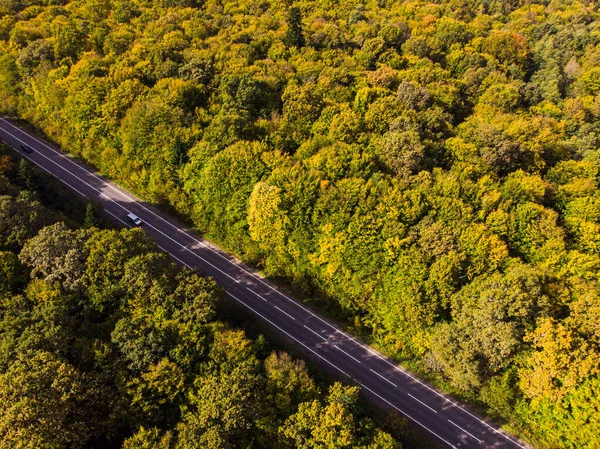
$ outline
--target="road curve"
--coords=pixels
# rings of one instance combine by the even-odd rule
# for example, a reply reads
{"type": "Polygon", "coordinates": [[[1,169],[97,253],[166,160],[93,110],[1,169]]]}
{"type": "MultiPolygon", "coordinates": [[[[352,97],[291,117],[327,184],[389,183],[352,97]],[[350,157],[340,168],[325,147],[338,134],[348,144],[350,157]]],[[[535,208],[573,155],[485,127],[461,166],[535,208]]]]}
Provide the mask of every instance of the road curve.
{"type": "Polygon", "coordinates": [[[2,140],[44,171],[56,177],[79,194],[102,205],[115,222],[127,225],[126,213],[134,213],[144,221],[144,228],[160,247],[179,263],[214,278],[231,298],[258,316],[277,332],[297,346],[319,364],[360,385],[364,393],[375,402],[396,410],[420,427],[443,447],[466,448],[528,449],[527,445],[502,431],[462,405],[431,387],[368,346],[353,338],[281,291],[270,282],[245,267],[233,257],[198,237],[181,225],[77,161],[65,155],[54,145],[17,126],[11,121],[0,117],[0,135],[2,140]],[[35,150],[29,154],[19,151],[24,143],[35,150]]]}

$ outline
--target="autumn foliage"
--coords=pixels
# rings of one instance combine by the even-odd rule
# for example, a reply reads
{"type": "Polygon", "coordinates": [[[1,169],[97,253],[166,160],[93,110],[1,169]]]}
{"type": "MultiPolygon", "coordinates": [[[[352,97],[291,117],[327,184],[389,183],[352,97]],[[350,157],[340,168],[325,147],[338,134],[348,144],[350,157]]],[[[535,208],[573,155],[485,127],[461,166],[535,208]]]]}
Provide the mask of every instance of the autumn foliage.
{"type": "MultiPolygon", "coordinates": [[[[341,316],[390,354],[406,360],[481,406],[541,447],[599,447],[598,417],[599,355],[600,196],[599,192],[600,48],[597,5],[586,1],[441,1],[433,3],[396,0],[340,1],[147,1],[89,0],[46,2],[0,1],[0,109],[35,124],[66,149],[153,202],[172,207],[218,243],[271,276],[284,278],[303,296],[341,316]]],[[[1,200],[0,236],[12,249],[30,239],[32,227],[48,224],[43,214],[30,214],[36,206],[19,196],[1,200]]],[[[298,428],[285,434],[301,445],[307,434],[298,428]]],[[[53,267],[35,267],[40,274],[53,267]]]]}

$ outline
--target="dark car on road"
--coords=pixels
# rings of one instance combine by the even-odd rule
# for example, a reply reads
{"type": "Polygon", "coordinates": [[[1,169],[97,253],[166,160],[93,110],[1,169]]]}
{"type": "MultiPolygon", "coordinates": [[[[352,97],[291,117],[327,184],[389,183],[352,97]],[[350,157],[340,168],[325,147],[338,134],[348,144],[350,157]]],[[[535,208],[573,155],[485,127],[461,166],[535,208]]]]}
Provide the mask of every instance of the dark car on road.
{"type": "Polygon", "coordinates": [[[33,151],[33,150],[29,145],[25,144],[23,145],[21,145],[21,149],[26,153],[32,153],[33,151]]]}

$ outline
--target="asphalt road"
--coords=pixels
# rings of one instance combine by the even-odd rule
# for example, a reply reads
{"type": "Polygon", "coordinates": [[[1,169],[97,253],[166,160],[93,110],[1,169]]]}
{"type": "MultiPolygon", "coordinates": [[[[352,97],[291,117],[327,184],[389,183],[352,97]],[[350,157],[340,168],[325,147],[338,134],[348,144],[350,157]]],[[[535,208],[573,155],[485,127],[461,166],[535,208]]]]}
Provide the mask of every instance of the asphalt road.
{"type": "Polygon", "coordinates": [[[364,393],[376,403],[395,409],[422,429],[443,447],[464,448],[527,448],[526,444],[503,432],[456,401],[433,388],[366,345],[348,335],[308,308],[279,290],[274,285],[246,267],[230,255],[203,240],[175,221],[84,165],[62,153],[56,146],[18,127],[4,118],[0,118],[0,135],[1,139],[43,170],[55,176],[82,196],[101,204],[106,212],[118,223],[128,225],[126,213],[134,213],[144,221],[143,227],[159,246],[181,264],[213,277],[232,299],[251,311],[322,366],[360,385],[364,393]],[[31,153],[23,153],[21,144],[27,144],[35,150],[31,153]]]}

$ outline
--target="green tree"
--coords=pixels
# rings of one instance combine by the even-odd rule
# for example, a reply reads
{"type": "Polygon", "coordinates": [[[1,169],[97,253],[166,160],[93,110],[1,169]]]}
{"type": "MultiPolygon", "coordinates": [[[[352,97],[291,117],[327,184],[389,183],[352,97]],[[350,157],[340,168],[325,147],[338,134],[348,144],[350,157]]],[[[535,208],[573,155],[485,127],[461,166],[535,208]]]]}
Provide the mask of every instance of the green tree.
{"type": "Polygon", "coordinates": [[[524,335],[532,328],[536,315],[549,308],[548,299],[541,288],[543,281],[542,275],[529,267],[522,265],[514,265],[503,275],[494,273],[491,277],[479,277],[452,297],[452,306],[454,319],[452,323],[440,325],[433,336],[432,351],[447,375],[458,388],[467,389],[480,387],[492,376],[508,366],[523,344],[524,335]]]}
{"type": "Polygon", "coordinates": [[[20,78],[16,62],[16,57],[9,53],[0,53],[0,109],[5,113],[13,113],[16,109],[18,97],[19,81],[20,78]]]}
{"type": "Polygon", "coordinates": [[[27,189],[31,191],[35,191],[37,186],[37,181],[35,178],[35,174],[32,169],[28,161],[24,159],[20,159],[17,174],[18,180],[21,185],[27,189]]]}
{"type": "Polygon", "coordinates": [[[97,408],[91,407],[98,395],[93,382],[85,375],[69,364],[46,352],[22,353],[0,377],[0,442],[7,447],[40,448],[45,447],[68,448],[83,448],[95,434],[99,422],[94,423],[95,419],[94,412],[97,408]]]}
{"type": "Polygon", "coordinates": [[[6,248],[16,250],[24,244],[28,238],[32,237],[43,227],[51,223],[52,214],[37,201],[30,192],[22,192],[16,197],[4,196],[0,196],[0,246],[6,248]]]}
{"type": "Polygon", "coordinates": [[[330,390],[327,403],[323,404],[317,400],[300,404],[296,413],[290,416],[279,430],[280,434],[291,441],[296,448],[323,448],[332,449],[353,447],[356,442],[355,427],[351,409],[357,398],[357,387],[343,387],[339,384],[335,384],[330,390]]]}
{"type": "Polygon", "coordinates": [[[264,366],[267,380],[266,385],[266,391],[268,403],[274,404],[280,415],[286,417],[290,415],[294,410],[297,404],[301,402],[307,402],[314,398],[318,395],[318,390],[314,382],[310,376],[305,366],[304,362],[299,360],[295,361],[286,353],[278,352],[280,353],[273,352],[264,360],[264,366]]]}
{"type": "Polygon", "coordinates": [[[0,251],[0,296],[10,293],[15,293],[18,289],[23,287],[27,279],[25,271],[19,261],[18,257],[13,253],[9,251],[0,251]]]}
{"type": "Polygon", "coordinates": [[[123,275],[123,267],[127,261],[136,256],[149,253],[153,248],[153,246],[149,239],[143,231],[138,229],[117,231],[113,230],[99,230],[91,234],[85,245],[86,249],[89,253],[86,263],[86,274],[92,284],[97,285],[103,285],[112,284],[121,279],[123,275]]]}
{"type": "Polygon", "coordinates": [[[91,203],[87,203],[85,213],[84,221],[83,226],[87,228],[97,228],[101,227],[102,223],[102,218],[99,216],[95,206],[91,203]]]}
{"type": "Polygon", "coordinates": [[[300,8],[297,6],[293,6],[288,9],[287,18],[287,26],[288,26],[284,40],[285,44],[289,47],[293,47],[300,48],[305,46],[305,40],[302,25],[302,16],[300,8]]]}
{"type": "Polygon", "coordinates": [[[85,274],[87,253],[85,246],[86,234],[81,232],[69,230],[63,223],[57,223],[41,230],[38,235],[27,241],[19,255],[21,262],[25,265],[31,267],[31,276],[39,276],[49,283],[58,282],[67,289],[85,288],[87,281],[85,274]]]}
{"type": "Polygon", "coordinates": [[[123,442],[123,449],[173,449],[173,433],[169,431],[163,432],[157,428],[148,428],[140,427],[138,431],[132,436],[123,442]]]}

